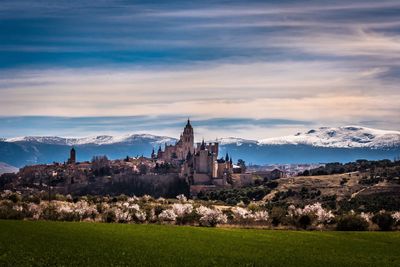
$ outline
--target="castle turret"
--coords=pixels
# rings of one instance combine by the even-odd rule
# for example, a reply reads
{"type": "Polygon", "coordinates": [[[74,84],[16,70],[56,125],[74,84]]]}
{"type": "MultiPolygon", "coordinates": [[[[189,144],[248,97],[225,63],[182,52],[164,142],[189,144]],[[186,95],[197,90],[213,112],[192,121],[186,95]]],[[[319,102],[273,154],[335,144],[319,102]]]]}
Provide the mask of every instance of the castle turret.
{"type": "Polygon", "coordinates": [[[206,146],[203,138],[200,148],[200,150],[205,150],[206,148],[206,146]]]}
{"type": "Polygon", "coordinates": [[[160,144],[157,154],[157,157],[158,159],[162,159],[162,153],[163,155],[162,151],[161,146],[160,144]]]}

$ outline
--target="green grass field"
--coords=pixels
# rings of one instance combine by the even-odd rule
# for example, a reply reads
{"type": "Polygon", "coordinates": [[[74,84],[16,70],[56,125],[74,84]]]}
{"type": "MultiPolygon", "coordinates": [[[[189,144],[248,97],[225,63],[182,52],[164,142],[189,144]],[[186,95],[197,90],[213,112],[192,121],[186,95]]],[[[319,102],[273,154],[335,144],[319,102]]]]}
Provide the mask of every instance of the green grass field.
{"type": "Polygon", "coordinates": [[[325,266],[400,266],[400,232],[332,232],[286,231],[188,227],[151,225],[137,225],[86,223],[7,221],[0,221],[0,266],[161,266],[325,266]]]}

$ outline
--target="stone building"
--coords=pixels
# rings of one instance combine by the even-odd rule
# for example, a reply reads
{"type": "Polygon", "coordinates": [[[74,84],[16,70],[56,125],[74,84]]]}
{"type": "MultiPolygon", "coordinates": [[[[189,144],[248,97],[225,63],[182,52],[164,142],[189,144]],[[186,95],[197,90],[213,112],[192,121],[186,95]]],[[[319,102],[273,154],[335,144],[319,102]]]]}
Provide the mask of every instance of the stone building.
{"type": "Polygon", "coordinates": [[[178,162],[181,166],[181,171],[180,176],[185,179],[186,179],[192,189],[201,188],[201,190],[205,190],[218,187],[229,187],[233,168],[232,160],[227,153],[225,158],[218,158],[219,145],[217,142],[211,143],[205,143],[204,140],[194,146],[194,135],[193,128],[188,120],[178,142],[174,145],[166,145],[164,151],[163,151],[160,146],[156,155],[153,149],[152,158],[156,160],[160,160],[165,162],[174,163],[178,162]]]}
{"type": "Polygon", "coordinates": [[[163,152],[160,145],[156,156],[153,148],[152,158],[168,162],[177,161],[185,161],[186,157],[189,152],[193,154],[194,152],[194,134],[193,129],[190,123],[189,118],[181,136],[179,140],[175,145],[170,145],[166,144],[163,152]]]}
{"type": "Polygon", "coordinates": [[[75,164],[76,162],[76,152],[74,148],[73,147],[70,151],[70,156],[67,163],[70,164],[75,164]]]}

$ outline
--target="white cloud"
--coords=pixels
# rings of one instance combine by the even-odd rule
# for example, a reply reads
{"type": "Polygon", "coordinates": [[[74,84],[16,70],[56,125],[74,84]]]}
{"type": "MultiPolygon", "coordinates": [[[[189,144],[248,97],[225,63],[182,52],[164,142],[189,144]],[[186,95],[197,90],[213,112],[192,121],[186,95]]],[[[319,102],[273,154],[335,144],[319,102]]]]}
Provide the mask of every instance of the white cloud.
{"type": "MultiPolygon", "coordinates": [[[[154,115],[171,115],[178,114],[192,116],[199,118],[229,118],[233,117],[254,118],[282,118],[295,120],[312,121],[317,124],[337,125],[369,120],[385,121],[388,125],[399,123],[400,113],[400,95],[395,84],[379,79],[379,75],[386,72],[386,68],[359,68],[324,62],[298,62],[256,63],[236,65],[232,64],[215,65],[176,70],[169,69],[156,71],[142,70],[123,71],[111,70],[59,70],[33,71],[14,73],[1,81],[0,115],[6,116],[15,115],[89,116],[154,115]]],[[[257,137],[263,132],[263,138],[266,131],[259,130],[257,137]]]]}

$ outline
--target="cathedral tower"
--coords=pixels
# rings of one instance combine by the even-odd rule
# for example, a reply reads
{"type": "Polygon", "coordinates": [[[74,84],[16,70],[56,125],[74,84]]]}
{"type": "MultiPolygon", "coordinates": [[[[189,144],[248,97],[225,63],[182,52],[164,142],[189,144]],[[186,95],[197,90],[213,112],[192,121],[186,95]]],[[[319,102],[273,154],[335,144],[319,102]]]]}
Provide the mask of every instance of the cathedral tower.
{"type": "Polygon", "coordinates": [[[191,155],[192,154],[194,153],[194,132],[189,119],[188,118],[187,123],[182,134],[181,138],[183,149],[183,155],[187,155],[190,150],[191,155]]]}

